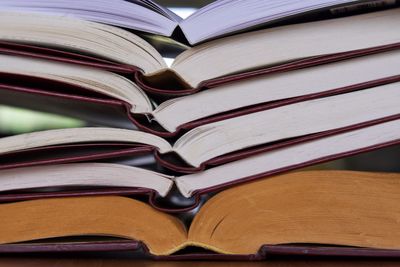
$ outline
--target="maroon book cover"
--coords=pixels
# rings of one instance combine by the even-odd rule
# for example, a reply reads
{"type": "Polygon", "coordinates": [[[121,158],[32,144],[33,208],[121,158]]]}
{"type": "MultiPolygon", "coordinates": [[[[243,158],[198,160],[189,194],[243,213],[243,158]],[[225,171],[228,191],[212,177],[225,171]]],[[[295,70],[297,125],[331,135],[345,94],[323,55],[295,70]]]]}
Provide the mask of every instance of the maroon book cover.
{"type": "Polygon", "coordinates": [[[263,245],[256,254],[243,255],[221,254],[204,251],[205,252],[190,252],[179,254],[179,253],[167,256],[157,256],[151,254],[144,243],[137,241],[122,240],[120,241],[109,241],[77,242],[73,243],[65,242],[40,244],[30,243],[25,243],[0,245],[0,254],[41,253],[61,253],[84,252],[102,252],[123,251],[137,253],[144,257],[159,260],[205,260],[256,261],[267,260],[272,256],[302,256],[313,257],[317,256],[340,257],[356,257],[379,258],[400,258],[400,250],[381,249],[319,245],[296,244],[290,245],[263,245]]]}

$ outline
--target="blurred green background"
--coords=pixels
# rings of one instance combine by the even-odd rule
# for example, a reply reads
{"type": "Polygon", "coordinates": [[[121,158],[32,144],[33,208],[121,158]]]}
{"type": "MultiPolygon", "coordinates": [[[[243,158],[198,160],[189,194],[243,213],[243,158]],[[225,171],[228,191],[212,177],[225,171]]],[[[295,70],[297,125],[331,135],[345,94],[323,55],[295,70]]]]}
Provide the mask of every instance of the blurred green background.
{"type": "Polygon", "coordinates": [[[38,131],[49,129],[63,128],[80,127],[85,126],[84,122],[76,119],[50,114],[23,109],[0,105],[0,134],[3,136],[29,132],[38,131]]]}

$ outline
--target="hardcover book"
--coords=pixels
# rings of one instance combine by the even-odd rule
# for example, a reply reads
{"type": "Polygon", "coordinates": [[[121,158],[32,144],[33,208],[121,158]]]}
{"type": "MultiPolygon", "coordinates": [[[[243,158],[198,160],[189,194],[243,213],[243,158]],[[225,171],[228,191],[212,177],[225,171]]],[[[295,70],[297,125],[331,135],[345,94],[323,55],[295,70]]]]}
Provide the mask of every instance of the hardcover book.
{"type": "Polygon", "coordinates": [[[176,58],[171,68],[167,67],[161,55],[147,42],[130,32],[111,26],[54,15],[32,14],[26,17],[22,14],[5,12],[0,6],[1,13],[0,46],[1,57],[0,74],[0,94],[3,104],[19,106],[78,117],[101,125],[126,128],[135,128],[165,137],[178,136],[198,126],[290,103],[359,90],[398,81],[399,44],[400,34],[397,30],[400,9],[396,8],[388,10],[326,20],[284,26],[241,34],[208,42],[187,50],[176,58]],[[43,31],[49,27],[51,31],[43,31]]]}
{"type": "MultiPolygon", "coordinates": [[[[35,133],[31,135],[19,136],[3,139],[1,159],[3,169],[0,173],[0,187],[2,192],[0,200],[4,202],[52,197],[84,195],[147,195],[150,203],[157,208],[166,211],[190,210],[199,205],[203,196],[237,184],[244,183],[287,171],[400,143],[400,120],[396,119],[377,124],[317,138],[313,140],[296,140],[291,143],[281,144],[267,148],[262,147],[251,151],[244,151],[235,155],[229,155],[215,159],[212,167],[198,170],[191,173],[179,173],[180,167],[176,168],[178,174],[172,175],[162,169],[143,166],[143,155],[153,155],[155,149],[145,145],[131,146],[114,143],[82,142],[68,145],[68,139],[76,141],[80,138],[75,129],[56,132],[35,133]],[[189,204],[173,205],[169,208],[157,204],[156,199],[166,197],[171,194],[174,188],[182,199],[190,199],[189,204]],[[46,140],[53,138],[54,143],[46,145],[46,140]],[[24,149],[22,140],[26,140],[24,149]]],[[[94,136],[101,136],[104,129],[85,129],[94,136]]],[[[130,131],[132,135],[126,137],[141,137],[142,143],[146,136],[144,133],[130,131]]],[[[119,136],[123,136],[125,132],[119,132],[119,136]]]]}
{"type": "Polygon", "coordinates": [[[236,187],[217,194],[206,203],[195,216],[190,225],[186,226],[176,217],[154,210],[146,204],[133,199],[121,197],[90,197],[35,200],[1,205],[0,253],[16,252],[108,250],[139,250],[160,259],[216,258],[233,259],[262,259],[272,254],[296,254],[357,256],[399,256],[400,242],[398,218],[399,212],[399,174],[387,173],[368,173],[344,171],[315,171],[291,173],[236,187]]]}
{"type": "Polygon", "coordinates": [[[184,34],[184,38],[191,44],[195,44],[219,37],[253,29],[300,20],[315,20],[322,17],[324,18],[338,16],[353,12],[362,12],[366,10],[391,7],[397,5],[396,0],[308,0],[299,2],[275,0],[271,1],[249,0],[244,2],[220,1],[215,1],[199,10],[184,20],[168,9],[150,0],[117,0],[109,1],[93,0],[82,3],[78,0],[67,1],[61,0],[50,2],[43,0],[38,0],[33,3],[28,0],[4,0],[0,5],[2,10],[43,13],[52,13],[67,15],[116,26],[164,36],[172,36],[175,31],[180,30],[184,34]]]}

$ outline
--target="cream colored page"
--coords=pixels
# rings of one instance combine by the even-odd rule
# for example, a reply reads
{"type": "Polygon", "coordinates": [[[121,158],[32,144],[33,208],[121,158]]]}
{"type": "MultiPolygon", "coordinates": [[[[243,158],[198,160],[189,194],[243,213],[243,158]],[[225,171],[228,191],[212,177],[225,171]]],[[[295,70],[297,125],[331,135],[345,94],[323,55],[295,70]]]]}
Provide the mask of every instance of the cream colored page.
{"type": "Polygon", "coordinates": [[[176,71],[192,86],[197,87],[203,81],[230,74],[312,56],[337,53],[400,42],[400,32],[398,28],[400,21],[400,8],[385,11],[369,13],[364,15],[346,17],[344,18],[292,25],[241,34],[208,42],[186,51],[177,57],[172,67],[176,71]]]}
{"type": "Polygon", "coordinates": [[[0,40],[32,44],[64,49],[75,51],[86,54],[93,55],[116,62],[139,67],[147,73],[155,72],[167,66],[158,51],[143,39],[132,33],[116,27],[57,14],[41,14],[31,13],[27,14],[22,12],[2,11],[0,17],[0,22],[2,26],[0,29],[0,40]]]}
{"type": "Polygon", "coordinates": [[[160,137],[144,132],[130,130],[113,128],[91,127],[78,128],[60,129],[29,133],[2,138],[0,140],[0,154],[10,153],[11,152],[47,146],[78,143],[99,142],[115,142],[138,143],[152,145],[159,149],[161,153],[165,153],[171,150],[171,147],[169,143],[160,137]]]}

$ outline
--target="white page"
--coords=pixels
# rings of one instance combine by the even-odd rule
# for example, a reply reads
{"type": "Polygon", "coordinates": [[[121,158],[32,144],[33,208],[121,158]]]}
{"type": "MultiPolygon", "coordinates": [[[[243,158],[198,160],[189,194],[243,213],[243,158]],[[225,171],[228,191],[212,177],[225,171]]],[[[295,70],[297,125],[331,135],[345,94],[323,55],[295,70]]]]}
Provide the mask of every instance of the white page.
{"type": "Polygon", "coordinates": [[[0,154],[40,147],[55,145],[79,143],[98,142],[117,142],[138,143],[151,145],[159,149],[160,153],[168,153],[171,149],[170,144],[162,138],[145,132],[124,129],[93,127],[84,127],[82,128],[78,128],[60,129],[29,133],[2,138],[0,138],[0,154]]]}
{"type": "Polygon", "coordinates": [[[99,163],[80,163],[76,164],[51,165],[35,167],[19,168],[0,171],[0,191],[5,191],[23,189],[28,189],[52,187],[81,186],[99,186],[122,187],[134,187],[154,189],[162,196],[166,196],[173,184],[172,177],[136,167],[125,166],[117,164],[99,163]]]}
{"type": "Polygon", "coordinates": [[[172,34],[177,25],[176,21],[172,20],[172,15],[167,17],[141,5],[139,5],[122,0],[88,0],[84,1],[78,0],[54,0],[50,1],[46,0],[0,0],[0,10],[6,10],[24,12],[52,13],[65,15],[116,26],[134,29],[146,32],[169,36],[172,34]]]}
{"type": "Polygon", "coordinates": [[[183,135],[175,144],[173,148],[180,156],[193,166],[199,166],[210,159],[243,149],[291,138],[337,129],[386,117],[400,113],[400,82],[397,82],[372,88],[344,94],[297,103],[221,121],[200,126],[183,135]]]}
{"type": "Polygon", "coordinates": [[[204,7],[183,21],[180,25],[190,43],[195,44],[206,40],[215,37],[229,33],[235,32],[260,25],[294,15],[305,13],[310,11],[347,3],[362,2],[361,0],[304,0],[300,1],[290,0],[248,0],[244,1],[236,0],[231,1],[227,0],[220,0],[204,7]]]}
{"type": "Polygon", "coordinates": [[[400,142],[400,119],[365,128],[344,133],[284,148],[264,153],[223,165],[198,173],[182,176],[176,179],[176,183],[181,191],[186,197],[190,197],[194,191],[224,184],[233,181],[287,167],[308,162],[316,159],[320,159],[341,153],[349,152],[397,140],[400,142]]]}

